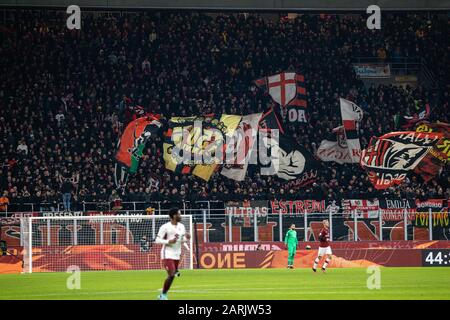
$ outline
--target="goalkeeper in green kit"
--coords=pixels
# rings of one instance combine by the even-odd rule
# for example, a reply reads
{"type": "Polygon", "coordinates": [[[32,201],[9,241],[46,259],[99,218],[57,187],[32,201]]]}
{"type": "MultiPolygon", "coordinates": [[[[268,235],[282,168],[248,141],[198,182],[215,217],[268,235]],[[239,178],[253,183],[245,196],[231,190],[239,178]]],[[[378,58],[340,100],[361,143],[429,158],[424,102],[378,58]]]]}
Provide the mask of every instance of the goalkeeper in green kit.
{"type": "Polygon", "coordinates": [[[288,251],[288,264],[287,268],[293,269],[294,259],[296,252],[298,241],[297,237],[297,233],[295,229],[295,224],[292,224],[286,234],[285,239],[284,241],[288,251]]]}

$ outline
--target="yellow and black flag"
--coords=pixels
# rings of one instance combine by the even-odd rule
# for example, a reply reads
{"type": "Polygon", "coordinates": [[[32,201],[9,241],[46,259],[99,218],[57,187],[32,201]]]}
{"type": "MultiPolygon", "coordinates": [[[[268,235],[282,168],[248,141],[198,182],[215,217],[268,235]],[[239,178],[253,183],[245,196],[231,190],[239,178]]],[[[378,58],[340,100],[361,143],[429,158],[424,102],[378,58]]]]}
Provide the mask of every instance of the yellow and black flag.
{"type": "Polygon", "coordinates": [[[184,174],[192,174],[208,181],[217,168],[225,162],[226,137],[233,135],[240,122],[242,117],[237,115],[223,115],[216,117],[214,115],[208,116],[178,117],[172,117],[168,123],[168,129],[164,135],[163,149],[165,166],[168,170],[184,174]]]}

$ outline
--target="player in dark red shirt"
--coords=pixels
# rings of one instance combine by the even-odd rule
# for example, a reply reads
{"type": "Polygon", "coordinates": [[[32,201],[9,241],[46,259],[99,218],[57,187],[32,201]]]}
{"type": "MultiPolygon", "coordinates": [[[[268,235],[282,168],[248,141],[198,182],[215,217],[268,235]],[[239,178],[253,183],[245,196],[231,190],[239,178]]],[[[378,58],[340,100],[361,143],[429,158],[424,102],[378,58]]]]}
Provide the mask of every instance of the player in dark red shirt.
{"type": "Polygon", "coordinates": [[[319,239],[320,243],[318,253],[318,255],[314,261],[314,264],[312,269],[315,273],[316,272],[317,267],[322,257],[325,255],[326,257],[325,261],[322,267],[322,271],[325,272],[327,267],[328,266],[330,262],[332,257],[332,253],[331,248],[329,244],[329,221],[324,219],[323,223],[323,227],[319,234],[319,239]]]}

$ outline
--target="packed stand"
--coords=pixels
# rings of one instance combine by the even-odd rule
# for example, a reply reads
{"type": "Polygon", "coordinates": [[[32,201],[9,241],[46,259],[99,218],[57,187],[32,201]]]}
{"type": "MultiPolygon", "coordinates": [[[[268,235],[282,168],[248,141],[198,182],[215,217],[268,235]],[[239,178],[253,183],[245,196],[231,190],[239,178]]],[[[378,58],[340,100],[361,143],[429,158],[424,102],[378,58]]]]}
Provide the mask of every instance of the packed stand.
{"type": "Polygon", "coordinates": [[[284,70],[295,70],[305,75],[308,97],[309,124],[305,126],[289,125],[293,138],[312,151],[340,124],[338,97],[349,97],[364,109],[361,144],[365,148],[370,138],[394,130],[393,116],[397,113],[406,115],[414,113],[414,100],[419,99],[432,106],[431,120],[449,122],[449,73],[445,71],[449,63],[449,22],[426,14],[384,14],[382,30],[367,30],[364,15],[303,15],[294,20],[276,18],[264,19],[258,15],[212,15],[191,13],[147,12],[107,15],[83,13],[82,30],[67,30],[65,22],[67,15],[62,11],[28,11],[10,10],[5,16],[0,32],[0,133],[0,160],[2,164],[0,175],[0,192],[11,203],[63,203],[77,210],[81,201],[154,201],[302,198],[332,199],[386,196],[414,198],[450,197],[450,176],[448,170],[425,186],[418,177],[412,176],[402,186],[382,192],[374,190],[367,178],[367,174],[357,165],[325,164],[317,184],[295,191],[282,188],[283,181],[270,177],[262,177],[253,169],[243,183],[230,180],[216,173],[208,183],[192,176],[178,175],[165,169],[159,140],[151,141],[145,151],[138,173],[131,177],[122,196],[114,192],[114,154],[118,138],[125,125],[137,114],[145,112],[161,113],[167,117],[195,115],[210,113],[246,114],[265,111],[271,103],[270,98],[255,87],[252,80],[284,70]],[[352,62],[358,57],[376,57],[380,59],[423,58],[434,74],[439,85],[432,89],[387,86],[365,87],[352,70],[352,62]]]}

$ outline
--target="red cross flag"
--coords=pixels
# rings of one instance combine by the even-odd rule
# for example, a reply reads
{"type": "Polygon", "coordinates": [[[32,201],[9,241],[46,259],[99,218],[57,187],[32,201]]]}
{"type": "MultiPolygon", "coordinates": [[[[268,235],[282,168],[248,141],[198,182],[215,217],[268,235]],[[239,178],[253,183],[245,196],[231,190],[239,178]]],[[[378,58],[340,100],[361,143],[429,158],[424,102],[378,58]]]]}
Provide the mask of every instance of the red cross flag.
{"type": "Polygon", "coordinates": [[[273,100],[277,103],[284,107],[296,97],[296,92],[297,90],[295,78],[296,73],[286,73],[285,72],[267,77],[268,91],[273,100]]]}
{"type": "Polygon", "coordinates": [[[266,91],[276,103],[280,105],[283,119],[289,114],[289,122],[307,122],[306,111],[307,104],[306,97],[305,79],[303,75],[293,72],[283,72],[255,80],[255,84],[260,88],[266,91]]]}

